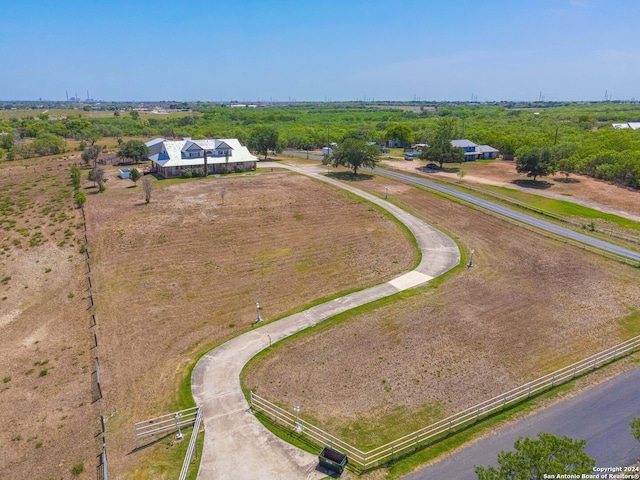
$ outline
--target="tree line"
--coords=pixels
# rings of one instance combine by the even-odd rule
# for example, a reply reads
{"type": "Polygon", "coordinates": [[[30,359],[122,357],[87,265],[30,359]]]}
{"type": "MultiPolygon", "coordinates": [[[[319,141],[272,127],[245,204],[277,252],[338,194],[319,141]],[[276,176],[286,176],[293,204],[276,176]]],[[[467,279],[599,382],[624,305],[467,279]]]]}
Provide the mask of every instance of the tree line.
{"type": "MultiPolygon", "coordinates": [[[[147,139],[155,137],[174,138],[237,138],[244,144],[260,144],[266,128],[276,132],[275,151],[285,148],[315,148],[352,138],[382,145],[391,140],[407,146],[413,143],[428,143],[438,136],[442,120],[449,120],[453,138],[466,138],[478,144],[489,144],[503,153],[517,158],[529,155],[541,148],[548,151],[543,156],[554,158],[547,173],[583,174],[640,189],[640,131],[614,130],[610,123],[640,121],[640,111],[634,104],[566,104],[544,108],[510,108],[492,105],[445,106],[434,108],[416,107],[410,110],[395,109],[384,105],[371,106],[355,102],[351,104],[307,104],[283,107],[253,108],[233,108],[203,105],[192,111],[161,117],[132,110],[126,113],[117,111],[94,118],[82,111],[59,118],[54,117],[54,111],[20,118],[0,119],[0,160],[61,153],[67,149],[66,141],[75,140],[83,149],[99,143],[101,139],[134,137],[147,139]]],[[[265,149],[252,148],[263,155],[265,149]]]]}

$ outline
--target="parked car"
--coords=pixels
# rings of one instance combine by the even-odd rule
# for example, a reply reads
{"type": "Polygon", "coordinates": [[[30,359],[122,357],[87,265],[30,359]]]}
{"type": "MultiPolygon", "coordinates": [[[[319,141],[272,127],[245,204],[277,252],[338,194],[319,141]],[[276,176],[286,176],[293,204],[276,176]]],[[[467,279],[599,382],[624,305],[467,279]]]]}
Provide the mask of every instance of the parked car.
{"type": "Polygon", "coordinates": [[[439,166],[435,163],[428,163],[426,166],[427,169],[431,169],[435,170],[439,169],[439,166]]]}

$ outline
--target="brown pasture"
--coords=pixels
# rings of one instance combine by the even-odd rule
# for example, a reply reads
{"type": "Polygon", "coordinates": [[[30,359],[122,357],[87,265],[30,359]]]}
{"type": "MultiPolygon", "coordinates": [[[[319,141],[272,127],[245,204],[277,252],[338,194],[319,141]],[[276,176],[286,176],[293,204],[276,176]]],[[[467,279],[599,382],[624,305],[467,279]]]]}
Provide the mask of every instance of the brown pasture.
{"type": "Polygon", "coordinates": [[[287,408],[300,404],[303,417],[361,448],[374,447],[627,339],[640,333],[640,319],[636,308],[640,303],[640,271],[521,228],[503,220],[384,177],[374,177],[356,185],[383,197],[387,186],[391,200],[455,237],[468,257],[470,250],[475,249],[474,268],[457,270],[431,287],[421,288],[395,302],[385,301],[336,323],[332,328],[323,328],[286,343],[248,366],[244,384],[264,397],[287,408]]]}
{"type": "Polygon", "coordinates": [[[83,465],[84,469],[93,472],[99,445],[94,438],[99,413],[91,398],[91,374],[95,360],[89,332],[86,271],[84,257],[79,251],[84,238],[81,212],[75,206],[71,196],[68,160],[48,159],[5,163],[0,166],[0,274],[0,286],[0,378],[0,426],[0,479],[71,478],[71,469],[76,465],[83,465]]]}
{"type": "MultiPolygon", "coordinates": [[[[166,478],[166,472],[144,468],[165,454],[165,445],[133,452],[133,422],[183,406],[178,390],[197,354],[249,328],[255,317],[255,302],[261,302],[263,318],[274,319],[313,301],[345,290],[376,284],[410,268],[417,258],[404,230],[368,204],[307,178],[278,171],[203,180],[156,182],[150,205],[145,205],[140,187],[118,179],[110,166],[106,192],[97,195],[88,183],[87,222],[96,304],[98,348],[91,350],[84,257],[78,251],[81,236],[80,213],[61,191],[67,189],[69,159],[46,158],[1,164],[0,195],[27,201],[11,229],[1,229],[0,280],[11,277],[0,285],[0,353],[0,425],[0,478],[69,478],[72,466],[83,463],[85,472],[78,478],[92,478],[95,472],[97,404],[91,404],[91,373],[95,354],[101,361],[110,473],[115,478],[166,478]],[[43,213],[49,204],[61,206],[59,211],[43,213]]],[[[544,238],[393,181],[375,178],[356,184],[384,196],[385,185],[393,199],[457,237],[464,249],[476,248],[475,269],[456,272],[436,288],[425,288],[395,304],[387,304],[326,330],[321,337],[304,337],[277,350],[280,359],[267,358],[280,373],[261,380],[257,376],[263,364],[248,378],[262,394],[285,405],[302,404],[304,413],[346,436],[382,415],[409,429],[410,417],[435,418],[466,402],[581,357],[589,349],[604,347],[637,332],[637,319],[619,321],[638,303],[638,271],[544,238]],[[336,380],[329,385],[310,385],[310,373],[330,369],[336,380]]]]}
{"type": "Polygon", "coordinates": [[[179,404],[179,388],[197,354],[249,328],[256,317],[256,301],[262,306],[261,316],[269,321],[313,301],[344,291],[382,282],[410,268],[417,260],[417,253],[405,230],[372,206],[334,188],[299,175],[275,171],[235,177],[156,182],[150,205],[145,205],[140,187],[133,187],[132,181],[116,179],[112,168],[105,193],[90,197],[86,207],[89,239],[95,284],[96,311],[106,409],[110,468],[113,475],[140,478],[162,478],[164,473],[137,468],[154,462],[165,446],[133,452],[133,423],[174,410],[179,404]]]}

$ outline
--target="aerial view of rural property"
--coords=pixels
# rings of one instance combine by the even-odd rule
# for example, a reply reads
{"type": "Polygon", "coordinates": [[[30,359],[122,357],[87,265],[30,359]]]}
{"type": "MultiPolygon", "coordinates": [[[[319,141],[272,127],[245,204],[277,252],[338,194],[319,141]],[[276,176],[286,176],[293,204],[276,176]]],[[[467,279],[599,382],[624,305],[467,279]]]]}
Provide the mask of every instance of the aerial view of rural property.
{"type": "Polygon", "coordinates": [[[640,3],[633,0],[435,1],[188,1],[150,0],[97,2],[8,0],[0,3],[0,386],[0,480],[481,480],[640,479],[640,3]]]}

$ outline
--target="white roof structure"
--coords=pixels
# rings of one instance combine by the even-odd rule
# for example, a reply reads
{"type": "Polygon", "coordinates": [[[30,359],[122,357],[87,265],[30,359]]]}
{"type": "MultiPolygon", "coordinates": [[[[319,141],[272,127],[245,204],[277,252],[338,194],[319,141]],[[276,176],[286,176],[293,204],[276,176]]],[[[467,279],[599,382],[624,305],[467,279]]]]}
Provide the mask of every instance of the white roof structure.
{"type": "Polygon", "coordinates": [[[466,139],[457,139],[455,140],[451,140],[451,145],[454,147],[466,148],[471,147],[478,147],[478,145],[466,139]]]}
{"type": "Polygon", "coordinates": [[[489,145],[479,145],[478,147],[478,151],[481,153],[497,153],[500,151],[499,150],[489,145]]]}
{"type": "Polygon", "coordinates": [[[626,129],[630,128],[631,129],[636,130],[640,129],[640,122],[630,122],[626,123],[613,123],[612,126],[615,129],[626,129]]]}
{"type": "Polygon", "coordinates": [[[193,140],[189,137],[175,142],[159,138],[145,143],[152,149],[152,155],[148,156],[150,160],[162,167],[189,167],[202,166],[204,162],[204,151],[207,150],[207,161],[209,165],[226,163],[224,151],[229,151],[229,163],[250,162],[258,161],[257,157],[253,156],[246,147],[241,145],[237,139],[211,139],[193,140]]]}

